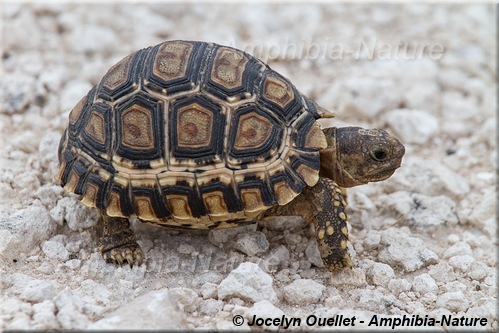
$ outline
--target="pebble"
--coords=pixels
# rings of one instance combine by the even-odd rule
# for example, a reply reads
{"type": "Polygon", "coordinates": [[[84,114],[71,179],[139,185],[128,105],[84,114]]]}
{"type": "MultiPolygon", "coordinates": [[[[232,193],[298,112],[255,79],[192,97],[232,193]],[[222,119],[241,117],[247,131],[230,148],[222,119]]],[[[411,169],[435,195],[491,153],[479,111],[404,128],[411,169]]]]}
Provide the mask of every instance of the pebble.
{"type": "Polygon", "coordinates": [[[447,292],[439,296],[436,301],[436,306],[447,309],[454,312],[464,311],[468,308],[469,302],[466,298],[463,292],[459,291],[454,292],[447,292]]]}
{"type": "Polygon", "coordinates": [[[456,203],[451,199],[443,195],[434,197],[427,196],[417,193],[411,193],[404,191],[398,191],[382,198],[381,202],[382,210],[388,214],[394,215],[393,212],[396,212],[405,225],[409,225],[417,231],[431,234],[440,228],[448,228],[457,225],[458,219],[456,212],[456,203]]]}
{"type": "Polygon", "coordinates": [[[479,281],[486,277],[489,273],[490,269],[485,263],[478,261],[476,261],[472,263],[468,272],[468,276],[473,279],[479,281]]]}
{"type": "Polygon", "coordinates": [[[406,271],[411,272],[426,266],[437,262],[438,256],[432,251],[424,247],[424,243],[421,239],[409,236],[404,231],[403,233],[400,229],[393,228],[381,231],[380,251],[378,256],[379,260],[391,266],[401,266],[406,271]]]}
{"type": "Polygon", "coordinates": [[[151,291],[141,296],[136,298],[132,301],[105,315],[105,317],[87,326],[86,329],[97,330],[106,330],[110,329],[125,330],[142,330],[146,329],[153,330],[185,330],[187,326],[184,316],[178,309],[167,288],[151,291]],[[158,314],[158,308],[161,311],[161,315],[158,314]]]}
{"type": "Polygon", "coordinates": [[[298,279],[283,288],[283,295],[285,300],[291,304],[302,305],[310,304],[317,302],[321,299],[326,288],[323,284],[319,283],[314,280],[310,279],[298,279]]]}
{"type": "Polygon", "coordinates": [[[55,330],[59,329],[59,324],[56,317],[55,312],[55,304],[50,300],[45,300],[45,301],[33,305],[33,317],[32,328],[35,330],[55,330]]]}
{"type": "MultiPolygon", "coordinates": [[[[252,307],[247,309],[244,315],[247,321],[252,321],[254,316],[257,318],[267,319],[268,318],[281,318],[285,313],[279,308],[275,306],[267,300],[263,300],[255,303],[252,307]]],[[[277,331],[281,327],[272,325],[265,328],[271,331],[277,331]]]]}
{"type": "Polygon", "coordinates": [[[324,264],[319,251],[318,245],[316,240],[313,239],[308,242],[307,248],[305,250],[305,254],[307,258],[308,261],[312,264],[317,267],[324,267],[324,264]]]}
{"type": "Polygon", "coordinates": [[[70,291],[69,287],[67,287],[62,291],[54,298],[54,302],[56,306],[57,320],[63,329],[86,329],[90,323],[90,321],[86,314],[84,313],[85,305],[84,301],[78,296],[74,294],[70,291]]]}
{"type": "Polygon", "coordinates": [[[415,276],[412,282],[412,289],[416,292],[423,294],[430,292],[435,292],[439,289],[434,279],[427,273],[424,273],[417,276],[415,276]]]}
{"type": "Polygon", "coordinates": [[[280,268],[285,267],[288,263],[290,259],[290,253],[287,247],[283,245],[282,245],[269,251],[268,255],[264,258],[267,263],[267,269],[270,271],[275,271],[280,268]]]}
{"type": "Polygon", "coordinates": [[[404,279],[393,279],[388,282],[388,289],[392,291],[395,295],[399,295],[401,292],[405,292],[411,290],[412,286],[412,284],[408,281],[404,279]]]}
{"type": "Polygon", "coordinates": [[[457,242],[459,243],[454,244],[448,248],[447,249],[443,254],[443,258],[448,258],[459,255],[472,255],[472,251],[470,245],[466,243],[462,242],[457,242]]]}
{"type": "Polygon", "coordinates": [[[329,89],[319,96],[317,102],[321,105],[337,105],[337,112],[343,114],[350,114],[360,117],[372,118],[376,116],[381,112],[395,108],[400,102],[400,95],[397,88],[392,80],[367,77],[353,77],[334,82],[329,89]]]}
{"type": "Polygon", "coordinates": [[[216,315],[218,312],[222,310],[224,305],[223,301],[214,299],[208,299],[201,301],[199,305],[199,311],[200,313],[212,316],[216,315]]]}
{"type": "Polygon", "coordinates": [[[65,220],[70,230],[77,231],[95,226],[99,220],[99,215],[98,210],[87,207],[78,200],[72,197],[64,197],[58,201],[56,206],[50,212],[51,216],[57,221],[65,220]]]}
{"type": "Polygon", "coordinates": [[[465,178],[455,172],[445,165],[434,159],[408,155],[404,157],[403,163],[405,167],[398,169],[390,179],[389,187],[393,189],[393,192],[402,190],[432,197],[441,195],[456,198],[462,198],[469,195],[470,189],[469,185],[465,178]],[[412,171],[417,169],[417,173],[412,171]]]}
{"type": "Polygon", "coordinates": [[[198,295],[194,290],[188,288],[182,287],[177,288],[173,288],[169,290],[170,295],[171,299],[177,301],[181,306],[182,310],[189,313],[195,311],[199,304],[200,304],[201,300],[198,295]]]}
{"type": "Polygon", "coordinates": [[[55,259],[63,261],[65,261],[69,259],[69,252],[68,252],[63,244],[59,242],[48,240],[50,241],[45,241],[42,246],[42,250],[47,257],[51,259],[55,259]]]}
{"type": "Polygon", "coordinates": [[[412,144],[417,144],[421,145],[426,143],[431,139],[436,136],[439,130],[439,123],[437,118],[432,113],[423,110],[405,109],[396,109],[388,112],[385,117],[388,124],[391,127],[393,134],[401,138],[402,142],[412,144]]]}
{"type": "Polygon", "coordinates": [[[203,299],[216,298],[218,295],[218,285],[213,283],[208,282],[202,285],[200,291],[203,298],[203,299]]]}
{"type": "Polygon", "coordinates": [[[30,280],[26,285],[19,297],[23,300],[31,302],[38,303],[42,302],[46,300],[51,300],[56,294],[58,288],[58,284],[54,281],[50,280],[30,280]]]}
{"type": "Polygon", "coordinates": [[[0,240],[0,251],[1,249],[0,258],[7,258],[11,261],[19,257],[20,253],[28,253],[32,251],[35,246],[53,235],[56,229],[56,223],[50,217],[47,211],[44,207],[32,205],[24,209],[18,210],[12,214],[8,214],[1,216],[2,223],[0,229],[8,231],[3,233],[7,238],[0,240]],[[15,231],[15,234],[10,233],[9,229],[15,231]]]}
{"type": "Polygon", "coordinates": [[[238,236],[234,245],[234,249],[238,250],[245,254],[249,256],[255,256],[267,252],[269,248],[269,243],[265,235],[261,231],[257,231],[253,233],[246,233],[238,235],[238,236]]]}
{"type": "Polygon", "coordinates": [[[249,262],[243,262],[235,270],[231,271],[227,277],[220,283],[218,290],[218,298],[222,300],[229,297],[238,297],[252,302],[256,302],[264,300],[268,300],[272,302],[276,300],[277,296],[272,285],[272,278],[257,265],[249,262]]]}
{"type": "Polygon", "coordinates": [[[388,265],[383,263],[374,262],[373,264],[366,274],[371,280],[374,285],[386,286],[395,276],[394,270],[388,265]]]}
{"type": "Polygon", "coordinates": [[[468,271],[471,265],[475,260],[471,255],[456,255],[449,258],[449,265],[464,272],[468,271]]]}

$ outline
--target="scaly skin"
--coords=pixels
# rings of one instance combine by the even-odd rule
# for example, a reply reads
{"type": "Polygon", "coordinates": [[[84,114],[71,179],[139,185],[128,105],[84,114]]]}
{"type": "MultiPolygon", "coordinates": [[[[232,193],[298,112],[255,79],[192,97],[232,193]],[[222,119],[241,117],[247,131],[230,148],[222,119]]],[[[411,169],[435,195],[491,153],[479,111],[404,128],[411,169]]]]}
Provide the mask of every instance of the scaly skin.
{"type": "Polygon", "coordinates": [[[139,267],[144,260],[145,256],[139,245],[137,244],[135,236],[133,232],[130,228],[130,224],[128,218],[110,217],[101,211],[101,215],[102,223],[98,224],[102,226],[102,231],[100,251],[103,257],[106,261],[115,263],[122,266],[125,261],[132,267],[135,262],[139,267]]]}
{"type": "Polygon", "coordinates": [[[287,205],[283,206],[277,206],[268,211],[266,216],[301,216],[308,222],[314,224],[320,253],[326,268],[331,271],[336,271],[353,265],[347,250],[348,234],[348,228],[347,226],[348,218],[345,212],[346,202],[343,197],[342,192],[338,185],[332,180],[325,178],[320,178],[317,184],[311,188],[307,188],[297,198],[287,205]]]}

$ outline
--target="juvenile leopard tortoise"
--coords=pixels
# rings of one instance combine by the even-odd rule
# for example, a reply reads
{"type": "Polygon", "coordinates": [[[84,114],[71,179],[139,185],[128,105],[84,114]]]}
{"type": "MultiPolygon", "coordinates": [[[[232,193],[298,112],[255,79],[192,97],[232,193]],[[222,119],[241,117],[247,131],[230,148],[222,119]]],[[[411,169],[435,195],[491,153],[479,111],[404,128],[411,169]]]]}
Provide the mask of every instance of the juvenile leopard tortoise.
{"type": "Polygon", "coordinates": [[[314,224],[320,253],[327,268],[332,271],[352,265],[347,249],[348,236],[346,206],[341,187],[349,187],[387,179],[400,166],[405,146],[383,130],[352,127],[322,129],[317,120],[334,116],[303,95],[284,77],[259,60],[240,50],[211,43],[178,40],[165,42],[130,54],[109,69],[100,82],[88,92],[70,112],[68,125],[61,139],[58,152],[60,166],[57,178],[66,191],[81,195],[82,204],[99,209],[101,216],[102,240],[101,251],[106,260],[117,263],[141,264],[145,257],[130,227],[128,217],[136,217],[142,221],[162,226],[211,229],[231,227],[276,216],[300,215],[307,221],[314,224]]]}

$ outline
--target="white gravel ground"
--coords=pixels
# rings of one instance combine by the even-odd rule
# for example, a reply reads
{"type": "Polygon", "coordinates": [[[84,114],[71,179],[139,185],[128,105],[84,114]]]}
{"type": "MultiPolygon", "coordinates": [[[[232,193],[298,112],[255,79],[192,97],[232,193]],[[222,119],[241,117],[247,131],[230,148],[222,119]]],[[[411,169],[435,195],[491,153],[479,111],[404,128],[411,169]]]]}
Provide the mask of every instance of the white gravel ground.
{"type": "Polygon", "coordinates": [[[0,263],[1,274],[0,329],[164,328],[251,329],[246,323],[236,327],[233,321],[261,318],[302,318],[301,324],[287,329],[309,330],[305,318],[356,318],[355,328],[367,328],[372,318],[422,318],[428,322],[448,314],[458,318],[486,318],[487,324],[476,329],[497,330],[496,221],[496,128],[494,10],[493,5],[249,4],[139,4],[2,4],[2,65],[0,97],[0,263]],[[274,222],[218,232],[173,232],[134,222],[138,239],[148,258],[144,266],[116,268],[106,263],[96,251],[96,213],[82,206],[75,196],[66,194],[53,180],[57,167],[57,146],[70,110],[112,64],[135,50],[169,39],[194,39],[224,43],[244,49],[265,60],[321,105],[338,113],[334,124],[384,128],[401,138],[407,149],[403,164],[390,180],[349,190],[353,268],[334,274],[322,269],[313,232],[301,219],[284,217],[274,222]]]}

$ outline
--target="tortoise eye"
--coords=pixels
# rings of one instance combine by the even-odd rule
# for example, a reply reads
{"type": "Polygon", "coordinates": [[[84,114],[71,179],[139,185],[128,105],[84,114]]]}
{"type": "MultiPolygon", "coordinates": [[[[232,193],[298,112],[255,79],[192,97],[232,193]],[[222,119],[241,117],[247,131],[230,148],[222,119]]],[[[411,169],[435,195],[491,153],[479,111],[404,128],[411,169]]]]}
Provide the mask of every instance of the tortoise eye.
{"type": "Polygon", "coordinates": [[[375,148],[370,151],[370,157],[374,160],[380,162],[384,161],[387,157],[387,152],[381,148],[375,148]]]}

